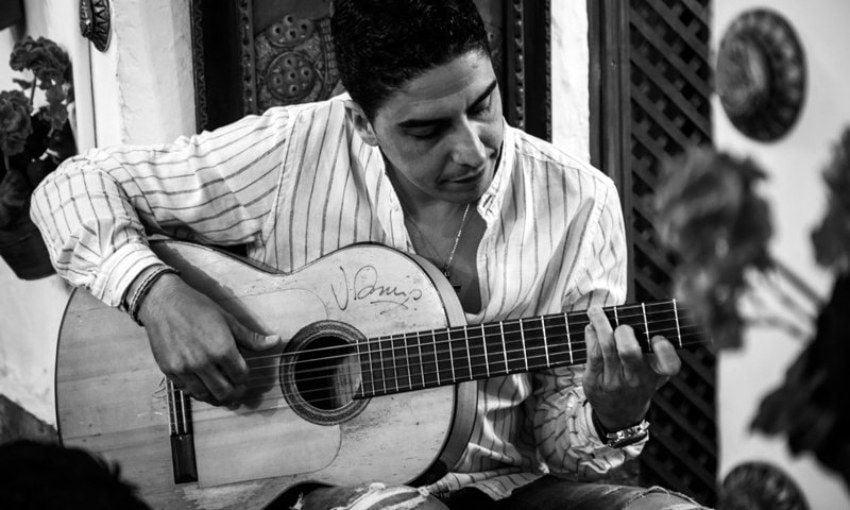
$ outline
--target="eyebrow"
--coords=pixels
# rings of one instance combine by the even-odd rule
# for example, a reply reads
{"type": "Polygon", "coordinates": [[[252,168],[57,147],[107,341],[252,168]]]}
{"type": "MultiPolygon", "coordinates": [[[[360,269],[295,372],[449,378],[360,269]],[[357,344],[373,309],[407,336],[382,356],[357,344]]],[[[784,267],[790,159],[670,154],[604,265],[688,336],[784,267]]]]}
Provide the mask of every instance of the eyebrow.
{"type": "MultiPolygon", "coordinates": [[[[450,120],[447,118],[433,118],[431,119],[409,119],[401,122],[397,125],[402,128],[412,128],[445,123],[450,120]]],[[[498,84],[496,80],[493,80],[491,84],[475,100],[469,107],[468,110],[477,106],[489,97],[498,84]]]]}

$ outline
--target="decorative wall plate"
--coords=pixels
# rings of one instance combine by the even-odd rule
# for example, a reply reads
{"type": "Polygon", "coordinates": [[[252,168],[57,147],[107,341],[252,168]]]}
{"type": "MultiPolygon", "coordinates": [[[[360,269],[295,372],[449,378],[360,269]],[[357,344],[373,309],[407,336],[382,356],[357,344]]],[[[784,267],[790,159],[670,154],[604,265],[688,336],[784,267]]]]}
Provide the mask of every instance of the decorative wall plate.
{"type": "Polygon", "coordinates": [[[790,24],[780,14],[764,9],[745,11],[735,19],[722,38],[718,52],[715,81],[718,94],[723,108],[733,125],[746,135],[760,141],[774,141],[784,136],[792,128],[799,116],[804,100],[806,85],[806,70],[803,50],[790,24]]]}
{"type": "Polygon", "coordinates": [[[95,47],[101,52],[105,51],[109,44],[111,29],[111,16],[109,2],[108,0],[80,0],[80,27],[83,36],[91,40],[95,47]]]}
{"type": "Polygon", "coordinates": [[[729,510],[809,510],[809,506],[804,496],[793,479],[774,465],[764,462],[746,462],[736,466],[727,474],[722,483],[718,508],[729,510]]]}

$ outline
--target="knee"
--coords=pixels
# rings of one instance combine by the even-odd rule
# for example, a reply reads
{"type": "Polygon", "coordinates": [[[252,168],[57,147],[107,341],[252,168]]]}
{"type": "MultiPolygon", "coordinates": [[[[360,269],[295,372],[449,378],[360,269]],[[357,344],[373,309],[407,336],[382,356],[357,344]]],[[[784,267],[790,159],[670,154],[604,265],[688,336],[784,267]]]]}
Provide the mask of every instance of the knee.
{"type": "Polygon", "coordinates": [[[701,505],[684,495],[670,491],[660,487],[653,487],[640,492],[624,507],[624,510],[709,510],[701,505]]]}
{"type": "Polygon", "coordinates": [[[310,493],[297,505],[292,509],[305,510],[324,510],[328,509],[339,510],[381,510],[385,509],[402,510],[447,510],[446,506],[426,491],[404,486],[396,487],[386,487],[382,484],[375,483],[368,486],[356,487],[332,487],[317,489],[310,493]]]}

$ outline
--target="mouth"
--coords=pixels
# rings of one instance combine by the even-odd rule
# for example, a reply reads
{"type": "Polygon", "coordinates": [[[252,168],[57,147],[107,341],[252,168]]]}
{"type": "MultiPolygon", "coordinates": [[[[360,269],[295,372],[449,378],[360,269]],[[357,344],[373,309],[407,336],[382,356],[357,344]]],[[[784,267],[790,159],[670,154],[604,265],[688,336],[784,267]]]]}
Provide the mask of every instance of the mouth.
{"type": "Polygon", "coordinates": [[[470,173],[465,174],[459,177],[451,179],[448,182],[452,184],[462,185],[466,185],[477,182],[485,173],[485,168],[481,168],[474,171],[470,173]]]}

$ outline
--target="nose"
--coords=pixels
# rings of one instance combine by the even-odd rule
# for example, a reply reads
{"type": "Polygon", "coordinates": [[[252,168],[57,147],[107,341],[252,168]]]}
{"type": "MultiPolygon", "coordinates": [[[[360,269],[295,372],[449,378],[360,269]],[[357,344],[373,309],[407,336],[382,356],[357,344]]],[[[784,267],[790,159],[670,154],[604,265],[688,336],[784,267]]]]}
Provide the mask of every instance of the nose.
{"type": "Polygon", "coordinates": [[[452,161],[456,164],[475,168],[480,167],[486,163],[487,159],[487,148],[481,138],[480,128],[473,123],[470,123],[468,119],[464,119],[461,125],[458,127],[453,136],[451,153],[452,161]]]}

